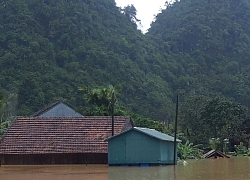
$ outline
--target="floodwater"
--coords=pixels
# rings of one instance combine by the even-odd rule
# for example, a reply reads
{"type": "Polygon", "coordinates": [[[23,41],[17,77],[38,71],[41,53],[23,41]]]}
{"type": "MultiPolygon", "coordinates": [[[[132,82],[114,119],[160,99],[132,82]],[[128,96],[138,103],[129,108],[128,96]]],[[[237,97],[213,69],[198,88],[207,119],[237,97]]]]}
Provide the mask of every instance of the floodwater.
{"type": "Polygon", "coordinates": [[[106,165],[53,165],[49,166],[45,165],[37,166],[33,165],[31,166],[0,166],[0,180],[220,180],[224,179],[229,180],[250,180],[250,157],[233,157],[229,159],[213,159],[191,160],[187,160],[188,164],[184,165],[180,162],[175,166],[161,166],[139,167],[110,167],[106,165]]]}

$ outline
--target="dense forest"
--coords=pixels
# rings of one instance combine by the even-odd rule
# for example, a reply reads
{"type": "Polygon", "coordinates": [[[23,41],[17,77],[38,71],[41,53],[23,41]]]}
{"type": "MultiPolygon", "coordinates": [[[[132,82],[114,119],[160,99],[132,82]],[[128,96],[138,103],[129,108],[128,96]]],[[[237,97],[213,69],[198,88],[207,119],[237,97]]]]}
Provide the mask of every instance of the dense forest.
{"type": "MultiPolygon", "coordinates": [[[[176,71],[175,75],[176,79],[175,83],[171,85],[174,91],[187,94],[187,93],[209,95],[218,94],[227,97],[244,105],[249,107],[249,83],[250,78],[249,74],[250,66],[249,59],[250,31],[249,27],[250,23],[248,17],[250,14],[250,1],[242,0],[237,1],[231,0],[222,1],[218,0],[207,0],[203,1],[195,0],[185,0],[166,5],[168,7],[159,14],[149,30],[149,35],[156,36],[162,41],[157,42],[165,47],[161,49],[162,54],[172,54],[171,59],[174,63],[173,70],[176,66],[176,71]]],[[[158,74],[168,82],[172,79],[160,74],[158,74]]]]}
{"type": "MultiPolygon", "coordinates": [[[[59,100],[64,100],[76,107],[83,107],[87,105],[86,98],[79,88],[84,86],[89,88],[104,87],[108,85],[119,85],[121,88],[117,98],[120,105],[130,112],[159,121],[173,121],[175,113],[175,98],[178,93],[184,109],[180,112],[187,112],[188,102],[191,106],[198,100],[192,96],[205,97],[200,116],[205,122],[210,103],[220,107],[232,107],[238,111],[229,118],[235,119],[237,113],[244,114],[238,123],[242,123],[250,106],[250,65],[249,61],[250,35],[250,3],[246,0],[203,0],[183,0],[172,3],[166,3],[166,9],[156,16],[146,35],[136,28],[136,10],[132,5],[122,9],[117,7],[114,0],[1,0],[0,8],[0,92],[6,95],[10,102],[9,115],[29,115],[49,104],[59,100]]],[[[182,127],[188,126],[185,122],[186,115],[182,113],[181,118],[182,127]]],[[[189,127],[189,133],[195,136],[196,130],[189,127]]],[[[208,137],[203,136],[193,141],[202,141],[208,137]]],[[[191,121],[193,116],[189,115],[191,121]]]]}
{"type": "Polygon", "coordinates": [[[84,102],[78,92],[78,87],[83,85],[91,87],[104,86],[111,84],[116,85],[120,84],[122,87],[121,99],[122,103],[135,112],[158,119],[170,118],[172,115],[172,99],[173,93],[168,83],[159,76],[154,74],[146,60],[155,58],[154,48],[143,34],[137,29],[136,24],[132,21],[133,15],[133,8],[128,8],[124,13],[118,8],[113,0],[88,0],[76,1],[54,0],[50,1],[26,0],[10,1],[2,1],[0,8],[1,31],[0,44],[0,87],[5,91],[18,94],[17,109],[17,115],[29,115],[55,100],[65,100],[76,107],[84,105],[84,102]]]}

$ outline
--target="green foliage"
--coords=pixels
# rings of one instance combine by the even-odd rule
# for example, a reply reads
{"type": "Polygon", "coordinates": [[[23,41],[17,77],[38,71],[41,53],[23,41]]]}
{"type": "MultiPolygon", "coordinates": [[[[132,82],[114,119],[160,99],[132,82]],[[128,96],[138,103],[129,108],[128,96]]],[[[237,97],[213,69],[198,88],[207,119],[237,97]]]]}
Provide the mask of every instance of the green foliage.
{"type": "Polygon", "coordinates": [[[250,148],[248,148],[247,155],[250,156],[250,148]]]}
{"type": "Polygon", "coordinates": [[[188,0],[184,0],[171,3],[167,3],[166,9],[156,16],[156,21],[153,22],[147,34],[148,37],[155,37],[156,47],[158,43],[161,54],[164,54],[165,58],[159,60],[162,65],[167,71],[163,74],[160,69],[154,72],[169,82],[175,82],[170,86],[177,92],[186,94],[195,94],[208,96],[212,96],[215,94],[229,98],[248,107],[249,107],[249,75],[250,71],[249,56],[250,38],[250,33],[248,29],[250,22],[247,17],[250,15],[250,3],[244,0],[234,1],[230,0],[226,1],[210,1],[188,0]]]}
{"type": "Polygon", "coordinates": [[[141,21],[137,19],[136,14],[137,16],[137,11],[133,4],[131,5],[126,6],[123,10],[122,8],[122,12],[124,12],[124,13],[129,19],[130,20],[136,22],[141,21]]]}
{"type": "Polygon", "coordinates": [[[4,98],[3,94],[0,94],[0,109],[2,109],[4,102],[4,98]]]}
{"type": "Polygon", "coordinates": [[[158,121],[155,121],[149,118],[146,118],[132,112],[124,107],[119,105],[117,96],[119,92],[120,89],[121,91],[121,86],[114,86],[110,85],[106,87],[100,87],[91,89],[87,87],[80,87],[79,90],[84,93],[83,94],[85,102],[87,103],[84,108],[81,108],[81,110],[82,114],[86,115],[95,116],[109,116],[111,115],[112,95],[113,93],[114,95],[114,101],[115,105],[114,112],[115,115],[130,116],[137,127],[142,127],[154,129],[164,133],[168,133],[166,128],[163,124],[158,121]]]}
{"type": "Polygon", "coordinates": [[[227,153],[229,150],[229,146],[228,148],[229,143],[229,139],[214,138],[210,138],[209,141],[210,148],[215,149],[217,149],[225,153],[227,153]]]}
{"type": "Polygon", "coordinates": [[[243,142],[239,142],[241,143],[238,145],[233,146],[235,147],[235,152],[236,150],[235,154],[238,156],[245,156],[249,154],[249,150],[244,146],[243,142]]]}
{"type": "MultiPolygon", "coordinates": [[[[206,144],[208,139],[204,131],[205,125],[201,118],[201,115],[204,110],[206,104],[208,100],[208,98],[204,96],[194,95],[190,96],[189,96],[180,103],[179,123],[180,131],[184,132],[185,136],[192,142],[196,144],[197,143],[201,143],[206,144]]],[[[205,128],[209,128],[211,127],[207,127],[205,128]]]]}
{"type": "Polygon", "coordinates": [[[210,98],[205,97],[201,96],[192,96],[187,99],[183,102],[182,107],[180,113],[180,125],[181,131],[185,132],[186,136],[194,142],[197,143],[207,144],[207,142],[210,138],[229,139],[239,140],[243,139],[247,137],[243,128],[242,127],[247,115],[247,108],[227,99],[218,97],[210,98]]]}
{"type": "Polygon", "coordinates": [[[211,138],[210,140],[209,138],[209,143],[211,148],[214,149],[219,149],[221,145],[221,143],[220,138],[211,138]]]}
{"type": "Polygon", "coordinates": [[[8,128],[11,123],[13,121],[16,111],[15,113],[16,99],[16,94],[10,93],[0,93],[0,140],[1,138],[1,137],[8,128]]]}
{"type": "Polygon", "coordinates": [[[116,96],[121,88],[119,85],[114,87],[111,85],[107,86],[109,87],[96,88],[90,89],[87,87],[83,86],[79,88],[79,91],[83,92],[83,95],[84,99],[88,106],[82,109],[83,112],[82,113],[86,115],[102,116],[102,115],[106,116],[111,115],[112,111],[112,106],[114,102],[114,107],[115,109],[114,114],[118,115],[117,114],[122,111],[118,105],[118,102],[116,96]]]}
{"type": "Polygon", "coordinates": [[[198,159],[202,158],[203,151],[200,149],[199,148],[200,145],[193,145],[193,143],[191,143],[187,140],[184,144],[180,143],[178,143],[178,156],[179,158],[184,160],[189,159],[198,159]]]}
{"type": "Polygon", "coordinates": [[[247,110],[246,108],[236,103],[226,99],[217,98],[217,97],[208,101],[204,109],[204,110],[201,114],[201,119],[209,128],[204,129],[205,133],[211,137],[218,137],[224,139],[224,138],[235,139],[239,140],[240,139],[245,139],[246,137],[244,130],[242,129],[242,125],[246,118],[246,114],[247,110]]]}
{"type": "MultiPolygon", "coordinates": [[[[191,100],[184,100],[180,122],[180,132],[184,132],[190,141],[196,143],[200,142],[207,143],[210,137],[224,137],[238,139],[244,134],[240,128],[246,110],[237,104],[240,103],[249,108],[250,96],[250,72],[249,55],[250,38],[249,26],[250,4],[247,0],[231,1],[211,1],[188,0],[176,1],[172,4],[167,4],[167,8],[157,15],[146,36],[136,29],[136,9],[132,5],[123,9],[117,8],[114,0],[61,1],[17,0],[3,0],[0,5],[0,32],[0,87],[18,95],[17,115],[29,115],[45,106],[59,99],[64,99],[74,106],[83,108],[89,101],[83,102],[82,94],[78,92],[78,87],[82,85],[89,87],[102,87],[108,84],[122,84],[119,96],[119,107],[115,114],[126,114],[128,110],[150,119],[174,121],[175,112],[174,99],[176,93],[186,98],[191,95],[191,100]],[[228,98],[233,101],[212,100],[206,97],[214,97],[215,95],[228,98]]],[[[101,93],[105,96],[106,91],[91,92],[98,96],[98,105],[94,105],[85,110],[86,114],[95,115],[109,114],[111,107],[106,105],[111,101],[101,97],[101,93]]],[[[145,120],[145,127],[152,122],[145,120]]]]}
{"type": "Polygon", "coordinates": [[[147,128],[154,129],[163,133],[168,133],[167,129],[166,128],[163,124],[158,121],[152,120],[153,119],[143,117],[136,114],[130,114],[132,119],[135,124],[136,125],[134,126],[147,128]]]}
{"type": "Polygon", "coordinates": [[[59,99],[64,99],[74,106],[84,106],[84,102],[79,99],[78,87],[82,85],[89,87],[101,87],[107,84],[120,84],[124,87],[121,92],[120,103],[137,113],[149,117],[162,120],[166,117],[172,118],[172,93],[169,84],[159,76],[155,75],[149,67],[147,60],[148,56],[153,57],[154,49],[151,45],[149,40],[142,33],[136,29],[136,25],[134,21],[136,17],[136,9],[132,6],[127,7],[125,13],[122,13],[113,0],[62,1],[16,0],[3,0],[0,6],[0,19],[1,23],[0,28],[1,33],[0,38],[0,87],[18,94],[18,103],[17,105],[18,115],[29,115],[45,106],[59,99]]]}

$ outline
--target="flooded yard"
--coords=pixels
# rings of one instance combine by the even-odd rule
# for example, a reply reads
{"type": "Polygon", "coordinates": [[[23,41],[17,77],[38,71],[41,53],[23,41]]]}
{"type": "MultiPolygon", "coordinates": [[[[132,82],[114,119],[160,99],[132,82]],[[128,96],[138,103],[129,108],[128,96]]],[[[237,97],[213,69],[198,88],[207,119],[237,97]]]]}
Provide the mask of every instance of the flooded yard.
{"type": "Polygon", "coordinates": [[[229,159],[213,159],[191,160],[187,160],[188,164],[184,166],[181,162],[176,166],[163,166],[141,167],[110,167],[106,165],[55,165],[47,166],[43,165],[39,166],[31,165],[33,166],[4,166],[0,167],[0,180],[70,180],[143,180],[202,180],[220,180],[224,179],[231,180],[250,180],[250,157],[233,157],[229,159]]]}

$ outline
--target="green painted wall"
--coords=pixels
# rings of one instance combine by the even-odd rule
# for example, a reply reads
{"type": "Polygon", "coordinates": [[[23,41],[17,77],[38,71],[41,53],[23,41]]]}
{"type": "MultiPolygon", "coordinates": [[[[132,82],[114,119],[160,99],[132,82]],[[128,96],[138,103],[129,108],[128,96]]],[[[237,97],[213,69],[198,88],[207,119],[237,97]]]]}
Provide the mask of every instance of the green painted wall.
{"type": "Polygon", "coordinates": [[[108,162],[110,165],[115,164],[140,164],[144,163],[155,164],[173,164],[173,150],[174,152],[173,145],[175,143],[171,142],[161,141],[157,139],[144,134],[135,130],[131,130],[114,138],[109,140],[108,149],[108,162]]]}
{"type": "MultiPolygon", "coordinates": [[[[168,142],[162,141],[160,142],[161,158],[161,162],[165,164],[174,164],[174,142],[168,142]]],[[[176,152],[176,156],[177,158],[177,154],[176,152]]]]}
{"type": "Polygon", "coordinates": [[[117,138],[119,139],[114,139],[109,141],[108,150],[108,159],[110,159],[110,163],[108,164],[112,163],[110,164],[116,164],[120,162],[126,162],[126,154],[125,156],[126,152],[125,145],[126,139],[124,135],[123,137],[117,138]]]}

